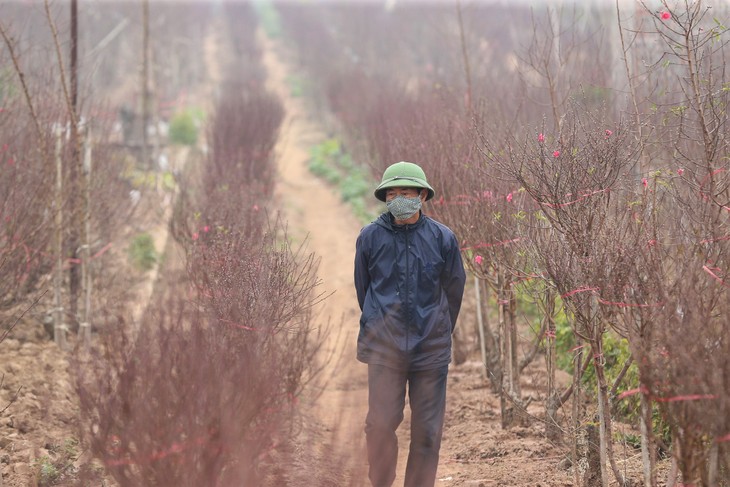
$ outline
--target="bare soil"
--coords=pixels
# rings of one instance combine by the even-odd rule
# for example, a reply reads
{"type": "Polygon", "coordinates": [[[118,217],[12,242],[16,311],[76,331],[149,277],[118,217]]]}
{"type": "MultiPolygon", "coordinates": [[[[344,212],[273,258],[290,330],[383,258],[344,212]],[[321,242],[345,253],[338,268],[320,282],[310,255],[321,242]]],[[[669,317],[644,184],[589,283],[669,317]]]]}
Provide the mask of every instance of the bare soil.
{"type": "MultiPolygon", "coordinates": [[[[319,269],[322,292],[331,293],[318,309],[318,320],[331,328],[325,352],[331,358],[324,369],[321,393],[302,399],[302,405],[340,459],[346,458],[348,486],[367,485],[363,427],[367,408],[366,366],[354,360],[359,313],[352,283],[354,248],[360,225],[334,189],[312,175],[306,167],[310,148],[327,137],[321,126],[308,112],[303,100],[292,96],[286,82],[291,73],[280,45],[260,36],[264,51],[264,62],[269,72],[270,88],[281,97],[287,111],[277,148],[279,181],[276,196],[289,226],[290,236],[321,258],[319,269]]],[[[540,421],[545,388],[542,360],[538,358],[523,378],[523,393],[535,399],[528,411],[535,417],[530,426],[503,430],[500,424],[499,401],[482,376],[478,355],[475,350],[466,363],[451,367],[448,386],[446,424],[436,485],[453,486],[574,486],[572,471],[561,467],[567,454],[566,448],[552,445],[544,438],[544,428],[540,421]]],[[[0,486],[37,485],[43,457],[58,459],[77,436],[78,409],[66,353],[58,350],[44,330],[37,316],[28,316],[21,321],[11,337],[0,344],[0,374],[4,378],[0,391],[0,410],[10,404],[0,415],[0,465],[3,471],[0,486]]],[[[400,454],[396,485],[402,485],[409,432],[408,406],[406,417],[399,430],[400,454]]],[[[631,473],[637,472],[638,451],[628,450],[619,454],[621,464],[631,473]]],[[[468,296],[459,326],[473,327],[474,313],[468,296]]],[[[69,458],[69,468],[80,465],[85,459],[80,449],[81,458],[69,458]]]]}

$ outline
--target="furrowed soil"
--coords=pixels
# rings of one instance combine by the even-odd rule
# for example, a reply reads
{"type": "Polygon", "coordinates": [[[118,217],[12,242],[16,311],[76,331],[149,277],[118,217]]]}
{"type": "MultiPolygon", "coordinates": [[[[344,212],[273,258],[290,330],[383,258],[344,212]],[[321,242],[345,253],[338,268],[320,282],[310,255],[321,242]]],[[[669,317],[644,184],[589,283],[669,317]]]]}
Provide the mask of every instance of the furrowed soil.
{"type": "MultiPolygon", "coordinates": [[[[286,80],[294,74],[283,46],[259,35],[269,76],[269,88],[280,97],[287,111],[276,150],[279,180],[276,199],[288,224],[288,233],[295,243],[304,243],[320,260],[321,292],[328,294],[317,310],[317,320],[331,330],[323,354],[328,358],[317,391],[307,394],[300,403],[308,420],[308,429],[315,431],[322,444],[309,444],[316,456],[331,455],[331,464],[324,466],[338,471],[336,486],[368,486],[363,427],[367,408],[366,366],[355,360],[359,312],[352,283],[355,240],[361,226],[341,199],[338,191],[312,175],[307,168],[310,148],[328,137],[302,99],[292,96],[286,80]]],[[[543,357],[538,357],[522,377],[522,393],[534,399],[528,409],[533,418],[529,426],[501,429],[500,404],[483,375],[478,352],[475,347],[465,363],[451,366],[447,394],[446,421],[436,486],[573,486],[573,472],[564,464],[568,449],[550,444],[544,437],[543,413],[546,385],[543,357]]],[[[4,378],[0,391],[0,445],[1,487],[38,485],[44,458],[58,458],[67,449],[77,451],[69,461],[69,469],[86,460],[83,451],[69,443],[78,436],[78,408],[69,367],[69,355],[54,346],[36,314],[25,315],[9,338],[0,344],[0,375],[4,378]]],[[[406,405],[406,417],[398,432],[400,450],[396,485],[402,485],[409,438],[409,409],[406,405]]],[[[640,466],[639,451],[619,447],[619,463],[628,475],[637,479],[640,466]]],[[[468,286],[459,326],[473,331],[476,318],[472,286],[468,286]]],[[[165,228],[164,221],[147,222],[153,228],[165,228]]],[[[296,485],[309,486],[318,484],[304,481],[296,485]]],[[[70,480],[56,485],[74,485],[70,480]]]]}

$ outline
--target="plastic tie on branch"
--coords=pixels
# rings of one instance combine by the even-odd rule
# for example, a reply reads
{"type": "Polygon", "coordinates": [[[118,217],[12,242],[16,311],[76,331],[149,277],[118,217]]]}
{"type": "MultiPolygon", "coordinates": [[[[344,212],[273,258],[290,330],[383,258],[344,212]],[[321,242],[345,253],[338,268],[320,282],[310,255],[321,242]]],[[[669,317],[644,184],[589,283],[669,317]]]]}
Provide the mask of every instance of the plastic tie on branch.
{"type": "MultiPolygon", "coordinates": [[[[563,203],[559,203],[555,204],[546,202],[542,202],[535,200],[539,203],[551,208],[560,208],[572,205],[588,198],[589,197],[600,193],[607,192],[611,189],[607,188],[605,189],[597,190],[590,192],[584,193],[578,198],[574,200],[563,203]]],[[[571,196],[570,194],[565,196],[571,196]]]]}
{"type": "Polygon", "coordinates": [[[219,318],[219,321],[230,325],[234,327],[250,331],[259,331],[257,328],[249,327],[229,320],[221,318],[219,318]]]}
{"type": "MultiPolygon", "coordinates": [[[[209,437],[202,436],[191,440],[180,443],[175,442],[168,448],[159,451],[153,452],[145,457],[137,458],[108,458],[103,461],[109,467],[114,467],[128,465],[141,465],[153,463],[175,454],[182,454],[194,446],[202,446],[207,444],[213,446],[218,450],[222,449],[222,446],[215,446],[209,437]]],[[[119,451],[115,447],[114,451],[119,451]]]]}
{"type": "MultiPolygon", "coordinates": [[[[616,306],[623,307],[634,307],[639,308],[656,307],[663,306],[666,302],[662,302],[651,304],[646,304],[623,302],[609,301],[602,298],[599,295],[597,298],[598,302],[604,305],[616,306]]],[[[597,295],[596,291],[601,289],[598,287],[592,287],[584,286],[586,287],[577,288],[571,291],[569,291],[561,295],[561,298],[565,298],[583,292],[591,292],[597,295]]]]}
{"type": "Polygon", "coordinates": [[[725,282],[723,279],[714,272],[712,271],[714,270],[716,271],[720,269],[716,268],[711,268],[707,266],[709,265],[703,265],[703,270],[716,280],[723,286],[730,288],[730,283],[725,282]]]}
{"type": "MultiPolygon", "coordinates": [[[[724,168],[720,168],[715,170],[711,173],[704,177],[702,181],[699,186],[699,194],[703,201],[710,201],[710,199],[704,191],[703,187],[707,183],[709,178],[727,170],[724,168]]],[[[722,205],[719,206],[726,211],[730,211],[730,207],[722,205]]]]}
{"type": "Polygon", "coordinates": [[[730,441],[730,433],[726,434],[726,435],[716,438],[715,442],[718,443],[730,441]]]}
{"type": "Polygon", "coordinates": [[[600,289],[599,287],[584,287],[580,288],[577,288],[561,295],[561,298],[565,298],[583,292],[591,291],[590,292],[596,291],[600,289]]]}
{"type": "Polygon", "coordinates": [[[665,302],[661,302],[652,304],[642,304],[636,303],[618,302],[608,301],[601,298],[598,298],[599,303],[606,305],[616,306],[623,307],[635,307],[640,308],[653,307],[657,307],[661,306],[665,304],[665,302]]]}
{"type": "MultiPolygon", "coordinates": [[[[658,402],[670,403],[671,402],[693,401],[700,400],[713,400],[718,398],[718,396],[714,394],[690,394],[665,397],[654,397],[646,387],[642,385],[641,387],[628,390],[623,392],[617,396],[617,400],[621,400],[625,398],[639,393],[643,394],[653,401],[658,402]]],[[[727,440],[724,441],[730,441],[730,433],[727,440]]]]}
{"type": "Polygon", "coordinates": [[[520,241],[523,239],[518,237],[514,239],[497,242],[489,243],[483,242],[476,244],[472,246],[466,246],[461,248],[460,251],[472,250],[481,248],[485,248],[497,246],[506,245],[520,241]]]}

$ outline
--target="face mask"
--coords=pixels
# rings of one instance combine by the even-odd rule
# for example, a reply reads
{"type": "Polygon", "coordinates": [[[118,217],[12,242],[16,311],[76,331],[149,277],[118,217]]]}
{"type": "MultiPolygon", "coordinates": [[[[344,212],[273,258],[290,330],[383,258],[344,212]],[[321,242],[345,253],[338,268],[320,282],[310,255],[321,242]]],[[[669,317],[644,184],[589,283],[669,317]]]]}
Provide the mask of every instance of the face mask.
{"type": "Polygon", "coordinates": [[[397,196],[386,203],[389,212],[394,216],[396,220],[406,220],[416,214],[421,209],[422,203],[420,197],[409,198],[404,196],[397,196]]]}

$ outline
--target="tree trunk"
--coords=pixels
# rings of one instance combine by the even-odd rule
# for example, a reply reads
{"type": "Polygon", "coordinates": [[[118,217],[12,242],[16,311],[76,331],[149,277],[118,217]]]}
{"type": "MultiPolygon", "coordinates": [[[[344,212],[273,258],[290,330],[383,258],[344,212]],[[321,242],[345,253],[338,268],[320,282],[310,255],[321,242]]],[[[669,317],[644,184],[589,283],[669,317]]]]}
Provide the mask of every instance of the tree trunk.
{"type": "MultiPolygon", "coordinates": [[[[501,362],[501,342],[498,334],[496,335],[492,332],[489,317],[489,313],[483,313],[482,318],[484,342],[486,360],[485,364],[488,377],[491,383],[493,392],[501,395],[503,375],[503,370],[501,362]]],[[[480,298],[483,309],[489,309],[488,304],[488,293],[482,293],[480,288],[480,298]]],[[[482,285],[481,279],[478,286],[482,285]]]]}
{"type": "Polygon", "coordinates": [[[90,203],[91,172],[92,168],[90,138],[88,131],[84,140],[84,171],[85,175],[84,182],[84,216],[83,214],[84,227],[82,261],[82,287],[84,299],[83,311],[81,316],[80,329],[84,348],[87,352],[90,348],[91,336],[90,313],[91,315],[91,279],[90,264],[91,228],[90,203]]]}
{"type": "Polygon", "coordinates": [[[66,349],[66,342],[64,318],[62,303],[61,292],[63,284],[63,215],[62,211],[63,171],[63,167],[61,155],[61,133],[57,134],[55,157],[56,161],[55,220],[55,241],[56,267],[54,275],[54,340],[57,346],[62,349],[66,349]]]}
{"type": "Polygon", "coordinates": [[[581,438],[580,447],[582,462],[577,465],[581,468],[576,470],[582,470],[582,483],[577,485],[582,485],[586,487],[605,487],[608,485],[603,483],[602,476],[604,468],[601,467],[602,457],[600,450],[600,425],[598,426],[594,423],[589,423],[578,431],[581,438]]]}
{"type": "Polygon", "coordinates": [[[719,450],[717,442],[713,442],[712,446],[710,448],[708,463],[708,485],[713,486],[718,485],[718,462],[719,450]]]}
{"type": "Polygon", "coordinates": [[[678,471],[678,458],[680,454],[680,451],[678,438],[674,437],[673,439],[672,452],[672,458],[669,472],[668,472],[666,481],[665,483],[666,487],[675,487],[677,481],[678,471]]]}
{"type": "Polygon", "coordinates": [[[506,284],[506,296],[508,303],[509,351],[510,369],[510,386],[512,395],[515,400],[521,400],[521,390],[519,377],[520,375],[518,341],[516,309],[517,307],[517,301],[513,291],[512,281],[509,278],[506,284]]]}
{"type": "Polygon", "coordinates": [[[147,169],[151,169],[150,159],[148,152],[148,135],[147,131],[150,117],[149,82],[149,0],[142,0],[142,6],[143,50],[142,54],[143,58],[141,81],[141,101],[142,105],[141,110],[142,126],[141,137],[142,145],[141,149],[142,167],[147,169]]]}
{"type": "Polygon", "coordinates": [[[549,66],[547,70],[547,78],[553,116],[554,129],[558,130],[560,126],[561,111],[560,108],[561,102],[560,98],[561,80],[561,72],[562,70],[560,56],[560,13],[553,7],[548,5],[548,12],[551,31],[551,35],[550,40],[552,49],[551,49],[549,66]]]}
{"type": "Polygon", "coordinates": [[[546,361],[548,386],[547,390],[546,413],[546,435],[550,441],[557,444],[562,443],[562,431],[557,420],[557,412],[561,406],[560,395],[557,390],[556,379],[556,372],[557,368],[556,359],[556,326],[553,318],[555,305],[554,293],[548,291],[545,296],[544,319],[547,320],[546,329],[546,361]]]}
{"type": "MultiPolygon", "coordinates": [[[[69,211],[68,239],[67,243],[69,255],[73,262],[78,262],[80,248],[82,244],[82,212],[81,197],[83,184],[81,180],[83,176],[80,170],[81,163],[80,138],[78,123],[78,13],[77,0],[71,0],[70,28],[71,32],[69,77],[70,83],[70,104],[69,108],[71,121],[70,133],[71,163],[68,167],[69,175],[68,195],[70,212],[69,211]]],[[[78,323],[78,302],[83,280],[80,269],[75,263],[69,267],[69,316],[72,321],[72,329],[75,330],[78,323]]]]}
{"type": "Polygon", "coordinates": [[[610,420],[610,412],[604,399],[607,394],[607,388],[602,361],[603,357],[600,351],[600,336],[597,343],[592,350],[594,357],[594,367],[596,372],[597,382],[597,401],[599,422],[600,462],[601,486],[608,487],[609,483],[609,478],[607,469],[609,453],[612,442],[607,425],[610,420]]]}
{"type": "Polygon", "coordinates": [[[707,485],[704,481],[703,476],[705,469],[705,464],[703,456],[705,448],[703,439],[694,435],[693,432],[683,431],[679,434],[679,445],[680,443],[678,463],[682,476],[682,481],[684,485],[690,485],[703,486],[707,485]]]}
{"type": "Polygon", "coordinates": [[[517,301],[515,293],[513,291],[513,284],[511,278],[507,280],[506,288],[508,304],[509,347],[510,373],[510,393],[514,411],[514,419],[519,426],[528,426],[530,423],[530,418],[526,410],[527,404],[523,400],[521,392],[520,379],[519,345],[518,341],[517,320],[517,301]]]}
{"type": "Polygon", "coordinates": [[[576,354],[574,358],[573,369],[573,389],[572,417],[573,433],[572,451],[574,470],[574,481],[576,486],[582,485],[581,476],[581,467],[586,469],[585,464],[587,457],[587,453],[581,444],[587,441],[582,425],[583,415],[583,397],[581,381],[583,356],[583,348],[582,340],[576,334],[576,354]]]}
{"type": "Polygon", "coordinates": [[[483,367],[483,371],[485,378],[489,377],[489,371],[487,365],[487,359],[485,339],[483,318],[482,317],[482,306],[480,288],[480,281],[479,279],[475,274],[474,279],[475,294],[477,318],[478,333],[483,367]]]}
{"type": "Polygon", "coordinates": [[[510,335],[506,318],[505,317],[505,305],[507,302],[505,299],[505,284],[502,271],[498,271],[497,299],[498,303],[499,328],[501,337],[500,344],[500,364],[503,366],[500,384],[500,403],[502,426],[503,429],[509,428],[512,424],[513,420],[513,408],[507,404],[507,400],[506,395],[511,393],[510,388],[510,379],[511,375],[509,353],[509,341],[510,335]]]}
{"type": "Polygon", "coordinates": [[[654,446],[652,425],[651,404],[651,400],[644,394],[640,394],[641,408],[640,428],[641,436],[642,461],[644,477],[644,483],[646,487],[656,487],[657,483],[656,474],[656,456],[654,446]]]}

